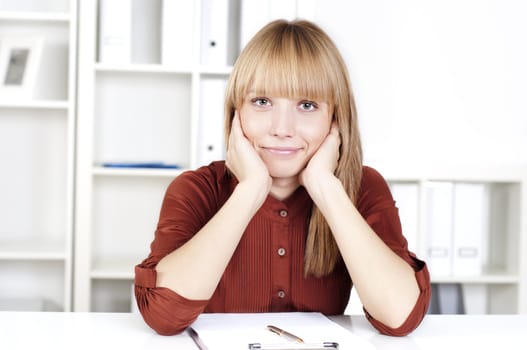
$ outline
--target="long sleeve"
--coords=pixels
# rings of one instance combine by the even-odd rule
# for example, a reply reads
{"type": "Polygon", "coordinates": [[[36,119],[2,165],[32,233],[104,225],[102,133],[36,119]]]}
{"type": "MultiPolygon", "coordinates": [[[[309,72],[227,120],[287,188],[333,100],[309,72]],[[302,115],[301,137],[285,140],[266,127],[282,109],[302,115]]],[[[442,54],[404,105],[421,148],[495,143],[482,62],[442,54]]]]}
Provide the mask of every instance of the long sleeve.
{"type": "Polygon", "coordinates": [[[375,319],[365,310],[366,316],[370,323],[383,334],[395,336],[402,336],[407,334],[414,330],[420,323],[426,314],[430,300],[431,295],[430,276],[425,262],[418,259],[414,253],[408,251],[408,244],[403,234],[397,207],[396,207],[387,184],[383,177],[376,170],[365,166],[358,205],[358,209],[371,227],[388,246],[414,269],[416,279],[420,292],[419,296],[413,309],[403,324],[397,328],[392,328],[387,326],[375,319]]]}
{"type": "Polygon", "coordinates": [[[135,293],[138,307],[146,323],[160,334],[165,335],[173,335],[181,332],[186,328],[202,313],[208,302],[207,300],[189,300],[179,295],[173,291],[167,288],[156,287],[156,273],[155,268],[150,266],[157,264],[154,259],[147,259],[143,262],[135,267],[135,293]]]}
{"type": "Polygon", "coordinates": [[[180,333],[194,321],[203,311],[208,304],[208,300],[189,300],[167,288],[156,287],[157,274],[155,268],[159,261],[165,256],[178,248],[190,239],[210,218],[220,205],[223,197],[215,174],[224,172],[223,167],[214,165],[197,172],[187,172],[177,177],[168,187],[161,207],[160,216],[149,256],[135,267],[135,294],[138,308],[146,323],[160,334],[168,335],[180,333]],[[214,171],[215,167],[220,167],[220,171],[214,171]]]}

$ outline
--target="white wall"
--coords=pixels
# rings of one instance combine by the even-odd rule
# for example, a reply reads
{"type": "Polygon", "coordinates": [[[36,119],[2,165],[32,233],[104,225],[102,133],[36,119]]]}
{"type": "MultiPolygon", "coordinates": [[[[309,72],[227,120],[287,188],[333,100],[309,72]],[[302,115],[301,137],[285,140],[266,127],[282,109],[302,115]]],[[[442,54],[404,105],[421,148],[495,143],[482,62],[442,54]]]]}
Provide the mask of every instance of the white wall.
{"type": "Polygon", "coordinates": [[[325,29],[336,42],[347,61],[357,101],[365,151],[365,162],[373,165],[389,162],[404,163],[492,164],[527,164],[527,20],[527,2],[519,0],[352,0],[316,0],[315,21],[325,29]]]}

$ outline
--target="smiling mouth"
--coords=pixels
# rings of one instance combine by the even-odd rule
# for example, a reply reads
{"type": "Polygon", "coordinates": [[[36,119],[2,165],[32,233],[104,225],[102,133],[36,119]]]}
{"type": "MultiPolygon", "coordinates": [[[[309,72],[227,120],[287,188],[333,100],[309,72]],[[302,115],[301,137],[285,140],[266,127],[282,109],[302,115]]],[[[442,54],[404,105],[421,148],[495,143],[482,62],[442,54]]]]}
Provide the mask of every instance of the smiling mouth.
{"type": "Polygon", "coordinates": [[[279,155],[291,155],[297,153],[300,149],[301,148],[287,147],[263,147],[264,150],[272,154],[279,155]]]}

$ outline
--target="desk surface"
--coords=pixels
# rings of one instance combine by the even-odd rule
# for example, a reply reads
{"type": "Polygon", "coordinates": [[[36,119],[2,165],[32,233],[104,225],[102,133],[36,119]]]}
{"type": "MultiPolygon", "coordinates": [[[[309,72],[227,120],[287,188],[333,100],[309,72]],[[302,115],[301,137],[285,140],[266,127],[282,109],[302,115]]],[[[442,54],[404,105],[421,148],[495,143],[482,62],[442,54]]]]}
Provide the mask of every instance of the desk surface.
{"type": "MultiPolygon", "coordinates": [[[[146,325],[139,314],[131,313],[100,313],[0,312],[0,349],[113,349],[132,350],[137,349],[160,350],[166,349],[177,350],[193,350],[198,349],[186,333],[175,336],[159,336],[146,325]]],[[[418,329],[408,336],[399,338],[383,336],[373,329],[363,316],[336,316],[330,318],[357,335],[369,341],[378,349],[402,349],[406,350],[425,349],[439,349],[443,350],[492,348],[509,349],[527,349],[527,315],[428,315],[418,329]]]]}

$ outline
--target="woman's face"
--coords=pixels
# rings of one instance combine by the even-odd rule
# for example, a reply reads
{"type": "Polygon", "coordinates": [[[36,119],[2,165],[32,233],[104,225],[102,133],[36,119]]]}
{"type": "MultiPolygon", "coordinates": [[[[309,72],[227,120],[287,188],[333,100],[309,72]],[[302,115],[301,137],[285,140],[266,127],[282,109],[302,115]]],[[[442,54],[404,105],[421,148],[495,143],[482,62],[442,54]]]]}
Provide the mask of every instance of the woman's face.
{"type": "Polygon", "coordinates": [[[287,178],[296,177],[303,169],[329,133],[332,118],[328,103],[321,101],[314,101],[306,99],[294,99],[275,96],[260,96],[250,92],[245,98],[240,111],[241,125],[244,133],[266,165],[270,175],[274,178],[287,178]]]}

